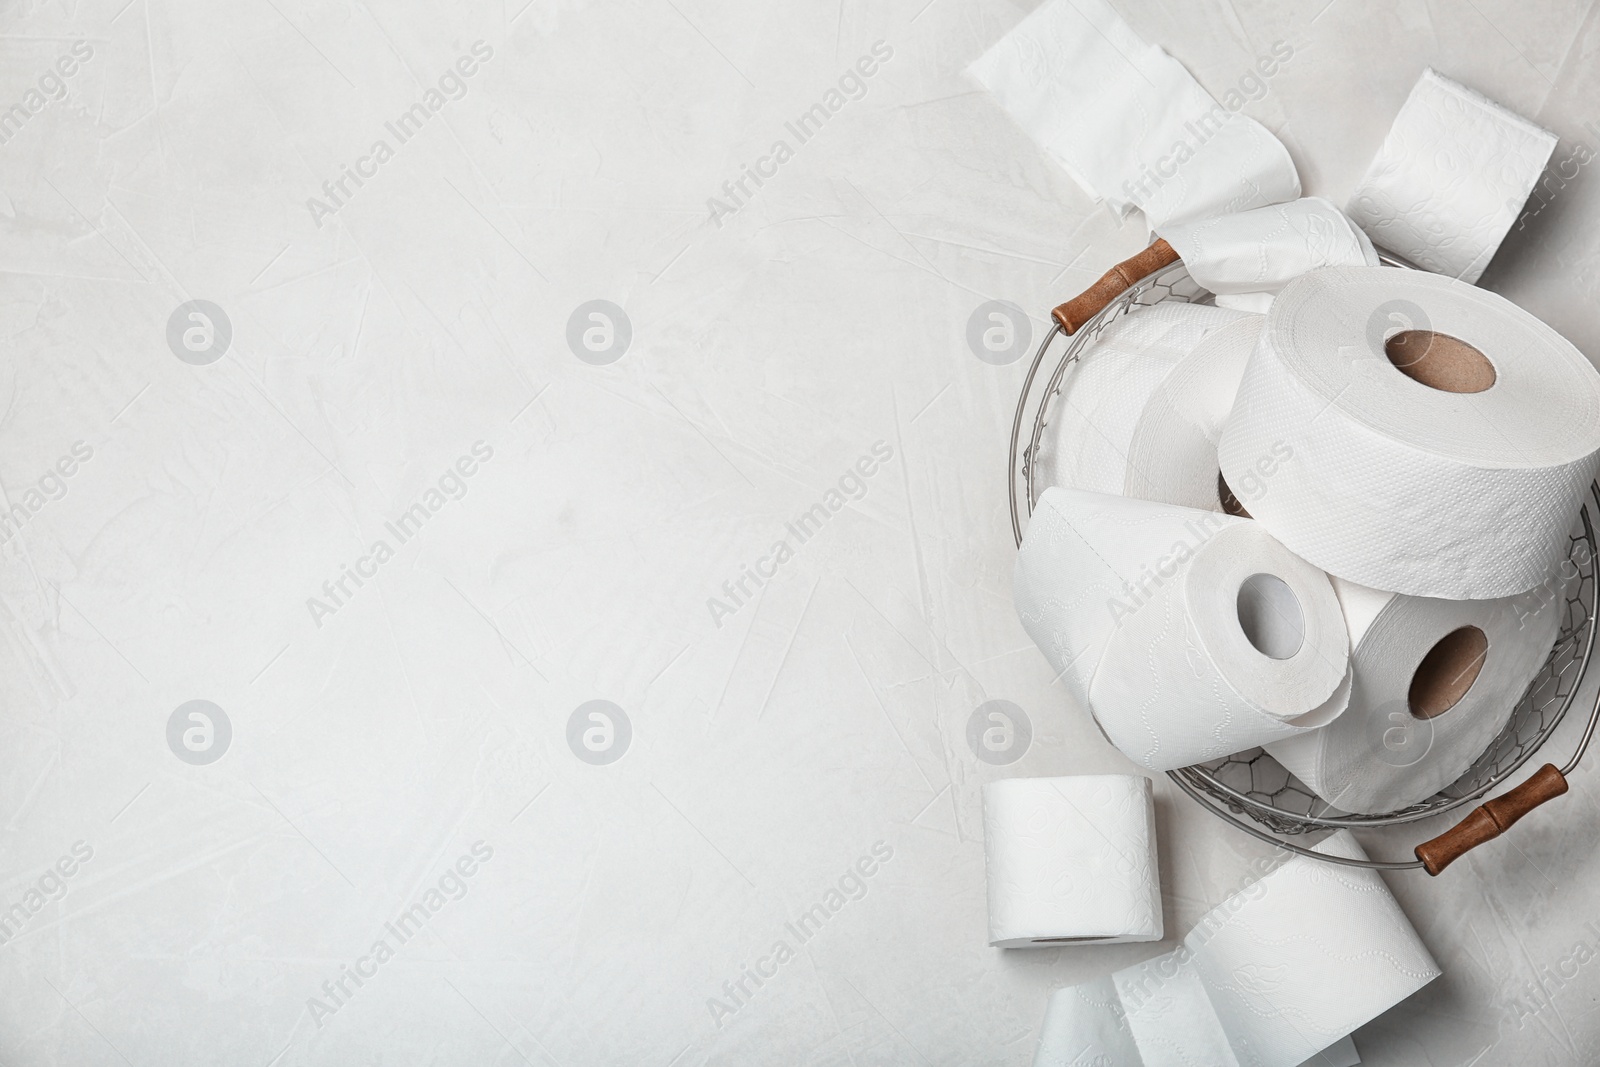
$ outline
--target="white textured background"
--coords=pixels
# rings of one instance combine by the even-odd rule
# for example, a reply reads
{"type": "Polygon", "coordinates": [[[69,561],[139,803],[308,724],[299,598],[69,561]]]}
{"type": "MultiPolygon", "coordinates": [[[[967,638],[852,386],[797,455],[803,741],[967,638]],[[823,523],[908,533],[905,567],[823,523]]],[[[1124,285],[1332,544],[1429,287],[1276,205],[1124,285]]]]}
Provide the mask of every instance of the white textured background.
{"type": "MultiPolygon", "coordinates": [[[[963,335],[974,307],[1004,298],[1042,315],[1144,241],[1091,204],[961,71],[1032,6],[985,0],[345,2],[341,0],[12,0],[0,4],[0,110],[19,100],[78,39],[94,54],[0,149],[0,486],[13,506],[80,440],[94,455],[0,547],[0,909],[14,905],[80,840],[94,855],[0,950],[0,1064],[834,1064],[1026,1064],[1049,989],[1167,950],[1170,944],[1003,953],[986,947],[978,787],[991,777],[1126,769],[1062,695],[1012,615],[1004,447],[1024,362],[996,368],[973,357],[963,335]],[[705,603],[880,440],[895,458],[735,616],[716,626],[705,603]],[[706,204],[880,39],[894,58],[732,218],[713,225],[706,204]],[[478,440],[494,457],[345,606],[316,625],[306,604],[478,440]],[[479,39],[494,57],[320,229],[305,205],[479,39]],[[494,857],[333,1016],[314,1021],[307,1004],[480,839],[494,857]],[[706,1006],[880,840],[893,859],[722,1026],[706,1006]],[[1012,699],[1033,719],[1032,749],[1007,769],[979,763],[965,740],[968,716],[986,699],[1012,699]],[[223,360],[192,367],[167,349],[167,317],[196,297],[222,306],[235,334],[223,360]],[[634,340],[613,365],[581,363],[564,341],[568,315],[593,298],[625,307],[634,340]],[[564,739],[572,709],[598,697],[624,708],[635,735],[620,762],[588,766],[564,739]],[[196,697],[223,707],[234,733],[222,760],[193,767],[167,748],[167,717],[196,697]]],[[[1120,0],[1125,15],[1220,94],[1279,38],[1298,52],[1248,111],[1282,134],[1311,192],[1343,201],[1426,63],[1558,131],[1600,148],[1600,20],[1594,0],[1120,0]]],[[[1447,975],[1355,1037],[1368,1065],[1588,1064],[1600,1042],[1600,864],[1594,767],[1562,799],[1445,873],[1389,880],[1447,975]]],[[[1587,169],[1508,244],[1483,281],[1600,355],[1600,181],[1587,169]]],[[[1158,780],[1167,933],[1182,933],[1269,851],[1178,796],[1158,780]]],[[[1375,855],[1405,856],[1416,832],[1364,837],[1375,855]]]]}

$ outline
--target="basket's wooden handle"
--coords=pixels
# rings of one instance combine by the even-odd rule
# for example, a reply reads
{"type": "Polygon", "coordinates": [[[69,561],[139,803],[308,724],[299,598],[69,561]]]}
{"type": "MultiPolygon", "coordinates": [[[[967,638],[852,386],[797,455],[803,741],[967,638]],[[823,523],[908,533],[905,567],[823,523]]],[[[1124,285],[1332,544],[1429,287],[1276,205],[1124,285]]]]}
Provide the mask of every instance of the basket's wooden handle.
{"type": "Polygon", "coordinates": [[[1115,266],[1091,287],[1078,296],[1055,308],[1052,315],[1067,335],[1071,335],[1102,311],[1114,299],[1141,278],[1178,262],[1180,257],[1165,239],[1158,239],[1144,250],[1115,266]]]}
{"type": "Polygon", "coordinates": [[[1414,848],[1415,854],[1430,875],[1436,876],[1452,862],[1477,846],[1502,835],[1518,820],[1538,806],[1568,792],[1568,782],[1553,764],[1546,764],[1525,782],[1507,793],[1480,806],[1449,831],[1414,848]]]}

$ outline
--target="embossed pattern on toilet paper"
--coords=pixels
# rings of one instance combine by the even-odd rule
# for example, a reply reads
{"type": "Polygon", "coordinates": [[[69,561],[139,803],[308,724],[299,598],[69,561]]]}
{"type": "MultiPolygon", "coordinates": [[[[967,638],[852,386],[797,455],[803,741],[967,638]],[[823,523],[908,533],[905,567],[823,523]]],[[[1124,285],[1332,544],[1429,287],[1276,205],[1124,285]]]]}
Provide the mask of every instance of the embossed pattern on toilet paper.
{"type": "Polygon", "coordinates": [[[1041,498],[1018,555],[1014,593],[1020,620],[1067,686],[1120,751],[1147,769],[1166,771],[1323,725],[1344,707],[1336,698],[1348,671],[1348,638],[1333,590],[1322,573],[1296,557],[1250,521],[1219,513],[1056,487],[1041,498]],[[1270,574],[1288,585],[1302,612],[1303,641],[1287,659],[1269,658],[1250,643],[1239,621],[1238,597],[1243,581],[1255,574],[1270,574]]]}
{"type": "Polygon", "coordinates": [[[1159,233],[1177,251],[1193,280],[1214,294],[1276,293],[1300,274],[1326,266],[1378,265],[1379,259],[1368,236],[1332,203],[1321,197],[1305,197],[1295,201],[1160,228],[1159,233]]]}
{"type": "Polygon", "coordinates": [[[1301,194],[1298,173],[1283,144],[1257,121],[1223,107],[1171,56],[1140,38],[1104,0],[1052,0],[1039,7],[971,66],[971,72],[992,92],[1000,104],[1087,192],[1124,212],[1135,206],[1143,210],[1152,226],[1293,200],[1301,194]]]}
{"type": "Polygon", "coordinates": [[[1427,68],[1408,96],[1379,152],[1348,202],[1347,212],[1380,245],[1419,267],[1475,283],[1520,213],[1557,144],[1556,135],[1477,93],[1427,68]]]}
{"type": "Polygon", "coordinates": [[[1581,353],[1538,319],[1496,295],[1433,273],[1351,266],[1321,270],[1294,280],[1275,301],[1260,343],[1250,359],[1218,451],[1229,484],[1243,480],[1275,443],[1290,445],[1293,460],[1281,464],[1249,512],[1290,549],[1334,575],[1375,588],[1450,599],[1489,599],[1521,593],[1548,580],[1564,556],[1568,531],[1600,461],[1600,376],[1581,353]],[[1427,327],[1478,347],[1495,367],[1496,381],[1481,393],[1452,393],[1410,380],[1385,354],[1385,338],[1396,331],[1386,311],[1402,305],[1425,317],[1427,327]]]}
{"type": "MultiPolygon", "coordinates": [[[[1172,952],[1114,973],[1109,980],[1120,1003],[1108,1004],[1102,978],[1074,997],[1053,997],[1042,1034],[1048,1040],[1049,1064],[1063,1063],[1054,1050],[1125,1049],[1124,1032],[1132,1037],[1137,1054],[1108,1062],[1146,1067],[1296,1067],[1339,1045],[1352,1031],[1406,999],[1441,974],[1436,963],[1377,872],[1297,855],[1208,913],[1172,952]]],[[[1348,831],[1339,831],[1314,847],[1316,851],[1350,860],[1368,858],[1348,831]]]]}
{"type": "Polygon", "coordinates": [[[1453,601],[1388,594],[1336,580],[1335,584],[1351,633],[1353,683],[1349,707],[1336,721],[1312,733],[1267,743],[1269,753],[1326,802],[1343,811],[1373,814],[1396,811],[1422,801],[1459,778],[1498,735],[1547,657],[1566,606],[1563,596],[1537,593],[1490,601],[1453,601]],[[1417,667],[1438,641],[1468,625],[1483,631],[1488,643],[1475,680],[1454,706],[1433,718],[1417,718],[1408,702],[1417,667]]]}
{"type": "Polygon", "coordinates": [[[1320,572],[1294,557],[1251,522],[1236,519],[1197,548],[1179,573],[1126,614],[1117,633],[1109,640],[1091,688],[1090,704],[1102,729],[1124,755],[1150,770],[1168,770],[1201,762],[1309,731],[1342,714],[1347,698],[1348,640],[1331,586],[1320,572]],[[1270,574],[1288,583],[1301,607],[1305,632],[1299,650],[1287,660],[1272,660],[1249,645],[1237,619],[1237,595],[1242,580],[1255,573],[1270,574]]]}
{"type": "Polygon", "coordinates": [[[991,945],[1022,946],[1044,939],[1090,938],[1107,942],[1160,940],[1163,930],[1150,780],[1135,775],[1093,775],[1065,777],[1003,779],[984,787],[984,827],[991,945]]]}
{"type": "MultiPolygon", "coordinates": [[[[1135,473],[1130,468],[1137,430],[1146,407],[1166,379],[1204,341],[1222,329],[1246,317],[1245,313],[1203,305],[1168,302],[1115,319],[1069,371],[1053,404],[1037,456],[1036,487],[1063,486],[1123,495],[1135,473]]],[[[1159,467],[1150,471],[1147,480],[1163,478],[1159,467]]],[[[1131,494],[1166,501],[1166,495],[1131,494]]]]}
{"type": "MultiPolygon", "coordinates": [[[[1246,315],[1209,335],[1167,375],[1144,406],[1130,435],[1123,492],[1127,495],[1209,510],[1222,510],[1218,442],[1251,352],[1258,340],[1265,319],[1258,315],[1246,315]]],[[[1254,483],[1228,487],[1247,507],[1259,486],[1254,483]]]]}
{"type": "Polygon", "coordinates": [[[1167,506],[1141,501],[1125,501],[1121,507],[1075,507],[1088,494],[1060,488],[1046,491],[1034,511],[1015,564],[1014,599],[1020,621],[1071,692],[1087,708],[1090,684],[1109,639],[1119,626],[1119,608],[1158,564],[1183,546],[1190,551],[1226,524],[1245,521],[1217,514],[1186,515],[1167,506]]]}
{"type": "Polygon", "coordinates": [[[1144,1067],[1140,1053],[1126,1019],[1118,993],[1111,975],[1054,991],[1050,997],[1032,1067],[1144,1067]]]}

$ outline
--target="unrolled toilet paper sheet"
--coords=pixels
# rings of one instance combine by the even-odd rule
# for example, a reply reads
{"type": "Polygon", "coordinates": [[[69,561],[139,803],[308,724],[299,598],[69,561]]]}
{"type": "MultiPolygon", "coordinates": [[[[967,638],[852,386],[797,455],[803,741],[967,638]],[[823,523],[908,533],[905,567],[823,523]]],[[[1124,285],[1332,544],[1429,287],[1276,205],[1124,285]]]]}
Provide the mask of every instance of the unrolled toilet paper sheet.
{"type": "Polygon", "coordinates": [[[1161,940],[1163,929],[1151,783],[1137,775],[1088,775],[1067,777],[1001,779],[983,787],[984,840],[989,908],[990,945],[1001,947],[1048,947],[1074,943],[1112,943],[1161,940]]]}
{"type": "MultiPolygon", "coordinates": [[[[1334,575],[1377,589],[1452,599],[1490,599],[1523,593],[1553,578],[1567,547],[1567,536],[1600,460],[1600,376],[1582,353],[1533,316],[1497,295],[1439,275],[1376,266],[1323,269],[1296,279],[1276,298],[1218,446],[1222,471],[1231,485],[1259,477],[1264,490],[1249,506],[1250,513],[1291,550],[1334,575]],[[1387,341],[1404,328],[1435,331],[1475,347],[1492,367],[1493,383],[1478,392],[1454,392],[1412,379],[1389,357],[1387,341]]],[[[1446,359],[1437,341],[1426,359],[1446,359]]]]}
{"type": "Polygon", "coordinates": [[[970,68],[1014,120],[1089,193],[1122,212],[1139,207],[1153,226],[1293,200],[1301,194],[1298,173],[1283,144],[1262,125],[1215,100],[1172,56],[1141,38],[1104,0],[1047,0],[970,68]]]}
{"type": "Polygon", "coordinates": [[[1270,304],[1270,297],[1299,275],[1321,267],[1375,265],[1380,261],[1369,237],[1332,203],[1319,197],[1305,197],[1295,201],[1162,227],[1157,231],[1177,251],[1192,278],[1217,296],[1260,295],[1270,304]]]}
{"type": "Polygon", "coordinates": [[[1398,114],[1376,157],[1349,200],[1347,212],[1377,243],[1419,267],[1475,283],[1518,218],[1558,142],[1556,135],[1489,99],[1427,68],[1398,114]]]}
{"type": "MultiPolygon", "coordinates": [[[[1048,1008],[1034,1067],[1103,1063],[1126,1067],[1294,1067],[1341,1043],[1353,1030],[1398,1004],[1441,974],[1437,964],[1376,872],[1298,855],[1208,913],[1173,952],[1054,995],[1048,1008]]],[[[1350,859],[1367,858],[1348,831],[1340,831],[1316,846],[1317,851],[1350,859]]]]}

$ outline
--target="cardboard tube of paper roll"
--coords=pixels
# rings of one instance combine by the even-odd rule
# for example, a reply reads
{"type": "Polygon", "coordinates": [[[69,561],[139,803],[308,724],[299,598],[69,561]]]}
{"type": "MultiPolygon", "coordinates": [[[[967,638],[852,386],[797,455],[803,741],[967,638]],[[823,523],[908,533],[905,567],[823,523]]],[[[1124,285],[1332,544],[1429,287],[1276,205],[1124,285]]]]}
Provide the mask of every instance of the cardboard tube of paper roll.
{"type": "Polygon", "coordinates": [[[1334,580],[1353,645],[1349,707],[1334,721],[1318,731],[1267,743],[1267,751],[1326,802],[1345,812],[1375,814],[1399,810],[1428,798],[1464,773],[1502,728],[1549,653],[1564,605],[1562,596],[1526,596],[1485,601],[1452,601],[1385,593],[1334,580]]]}

